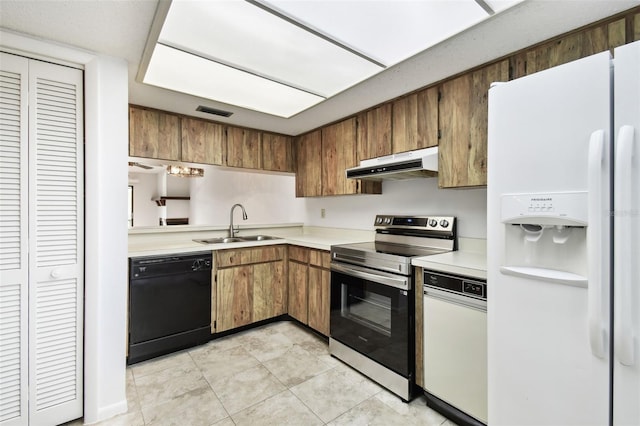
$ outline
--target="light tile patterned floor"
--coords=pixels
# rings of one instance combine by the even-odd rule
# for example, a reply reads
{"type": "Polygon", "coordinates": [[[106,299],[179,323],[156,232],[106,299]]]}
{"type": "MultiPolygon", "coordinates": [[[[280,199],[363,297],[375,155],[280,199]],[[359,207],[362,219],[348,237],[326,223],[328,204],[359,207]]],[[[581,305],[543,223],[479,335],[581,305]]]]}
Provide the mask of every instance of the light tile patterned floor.
{"type": "MultiPolygon", "coordinates": [[[[420,397],[407,404],[369,379],[329,355],[327,343],[295,322],[281,321],[212,341],[205,345],[134,365],[127,369],[127,386],[128,412],[99,424],[104,426],[181,425],[227,426],[238,425],[389,425],[454,426],[452,422],[426,406],[424,398],[420,397]]],[[[82,420],[68,424],[72,426],[82,425],[82,420]]]]}

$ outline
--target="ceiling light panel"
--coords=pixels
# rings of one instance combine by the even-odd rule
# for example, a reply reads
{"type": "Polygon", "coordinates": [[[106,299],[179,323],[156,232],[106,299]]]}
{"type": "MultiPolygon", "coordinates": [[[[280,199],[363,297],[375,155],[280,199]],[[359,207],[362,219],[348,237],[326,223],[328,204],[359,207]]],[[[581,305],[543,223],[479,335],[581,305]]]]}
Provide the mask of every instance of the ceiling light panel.
{"type": "Polygon", "coordinates": [[[242,0],[194,1],[173,0],[162,28],[158,42],[285,84],[325,97],[332,96],[381,71],[383,68],[261,8],[242,0]]]}
{"type": "Polygon", "coordinates": [[[289,117],[324,100],[324,98],[271,81],[173,48],[157,44],[154,49],[144,79],[144,83],[153,85],[258,111],[283,117],[289,117]]]}
{"type": "Polygon", "coordinates": [[[343,1],[319,0],[308,1],[300,0],[257,0],[263,4],[276,10],[323,33],[388,66],[398,63],[456,34],[485,19],[489,16],[474,0],[387,0],[367,1],[347,0],[343,1]]]}
{"type": "Polygon", "coordinates": [[[507,9],[517,4],[522,2],[524,0],[484,0],[486,4],[490,7],[497,13],[507,9]]]}

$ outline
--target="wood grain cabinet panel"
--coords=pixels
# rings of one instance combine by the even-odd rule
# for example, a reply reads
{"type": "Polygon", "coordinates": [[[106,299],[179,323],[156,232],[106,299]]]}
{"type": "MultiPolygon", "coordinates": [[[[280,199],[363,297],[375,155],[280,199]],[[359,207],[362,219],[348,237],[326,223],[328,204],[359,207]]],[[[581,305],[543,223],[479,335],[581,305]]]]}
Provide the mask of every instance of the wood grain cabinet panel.
{"type": "Polygon", "coordinates": [[[262,159],[261,133],[259,131],[229,126],[227,129],[227,157],[226,166],[235,167],[258,169],[261,167],[262,159]]]}
{"type": "Polygon", "coordinates": [[[322,195],[322,159],[321,155],[322,149],[322,135],[321,130],[317,130],[298,137],[294,140],[295,161],[296,171],[296,197],[310,197],[322,195]]]}
{"type": "Polygon", "coordinates": [[[221,165],[225,165],[226,149],[226,134],[224,125],[202,120],[182,117],[182,161],[204,164],[221,165]]]}
{"type": "Polygon", "coordinates": [[[329,336],[330,312],[330,270],[310,265],[308,273],[308,325],[325,336],[329,336]]]}
{"type": "Polygon", "coordinates": [[[629,20],[630,22],[630,41],[636,41],[640,40],[640,13],[636,13],[635,15],[630,16],[629,20]]]}
{"type": "Polygon", "coordinates": [[[129,106],[129,156],[179,161],[181,160],[181,124],[180,117],[175,115],[156,110],[133,106],[129,106]]]}
{"type": "Polygon", "coordinates": [[[322,128],[322,195],[328,196],[337,195],[354,194],[358,192],[358,186],[356,180],[346,178],[345,169],[358,165],[356,153],[356,118],[351,118],[322,128]]]}
{"type": "Polygon", "coordinates": [[[299,321],[304,324],[308,324],[308,296],[307,292],[308,286],[308,264],[289,260],[288,268],[288,314],[299,321]]]}
{"type": "Polygon", "coordinates": [[[487,130],[488,108],[488,90],[492,82],[507,81],[509,77],[509,60],[504,60],[479,69],[443,83],[441,89],[440,114],[441,138],[439,144],[439,187],[444,188],[485,186],[487,182],[487,130]]]}
{"type": "Polygon", "coordinates": [[[264,170],[284,172],[294,172],[293,161],[293,151],[292,138],[289,136],[275,134],[262,132],[262,169],[264,170]]]}
{"type": "Polygon", "coordinates": [[[515,55],[511,58],[513,78],[517,78],[550,68],[623,45],[626,41],[626,29],[625,18],[611,22],[607,22],[572,33],[542,44],[515,55]]]}
{"type": "Polygon", "coordinates": [[[275,317],[286,313],[287,309],[287,293],[286,278],[284,274],[284,262],[280,261],[254,265],[253,270],[253,312],[253,322],[255,322],[275,317]]]}
{"type": "Polygon", "coordinates": [[[392,108],[391,104],[389,103],[362,113],[357,118],[357,161],[372,158],[388,155],[393,152],[392,143],[392,122],[391,118],[392,108]]]}
{"type": "Polygon", "coordinates": [[[217,307],[216,332],[221,332],[252,323],[253,300],[252,267],[250,266],[238,267],[218,270],[217,275],[217,307]]]}
{"type": "Polygon", "coordinates": [[[215,311],[212,304],[212,322],[215,326],[213,332],[221,332],[277,316],[286,313],[287,287],[287,282],[285,274],[285,246],[267,246],[238,249],[220,250],[215,252],[215,263],[216,267],[212,299],[215,303],[215,311]]]}
{"type": "Polygon", "coordinates": [[[399,99],[393,102],[392,114],[393,132],[392,140],[393,146],[393,153],[396,153],[425,148],[438,145],[438,87],[431,87],[399,99]]]}
{"type": "Polygon", "coordinates": [[[305,324],[326,336],[329,335],[330,301],[330,252],[296,246],[289,246],[289,277],[288,312],[290,316],[305,324]]]}

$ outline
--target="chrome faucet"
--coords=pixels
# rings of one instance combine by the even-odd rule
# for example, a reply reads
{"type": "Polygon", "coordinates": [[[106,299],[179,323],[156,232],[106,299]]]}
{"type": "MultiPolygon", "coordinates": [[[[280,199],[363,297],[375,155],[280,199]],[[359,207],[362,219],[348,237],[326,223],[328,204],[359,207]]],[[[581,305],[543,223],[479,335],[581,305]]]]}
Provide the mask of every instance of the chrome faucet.
{"type": "Polygon", "coordinates": [[[242,210],[242,216],[243,220],[247,220],[248,218],[245,209],[242,205],[243,204],[235,204],[231,207],[230,214],[230,215],[229,237],[233,238],[238,231],[234,229],[233,220],[233,215],[234,209],[239,206],[242,210]]]}

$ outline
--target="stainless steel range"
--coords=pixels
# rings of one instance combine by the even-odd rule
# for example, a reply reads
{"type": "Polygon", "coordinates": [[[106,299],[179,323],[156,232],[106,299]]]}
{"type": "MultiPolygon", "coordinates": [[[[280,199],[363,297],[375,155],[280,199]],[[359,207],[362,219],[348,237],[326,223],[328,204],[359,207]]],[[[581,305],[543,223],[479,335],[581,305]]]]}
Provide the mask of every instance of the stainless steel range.
{"type": "Polygon", "coordinates": [[[374,242],[339,245],[331,246],[331,286],[330,353],[373,379],[406,401],[412,399],[415,380],[415,355],[414,314],[415,288],[411,259],[415,257],[437,254],[457,249],[456,217],[446,216],[407,216],[377,215],[374,224],[376,233],[374,242]]]}

